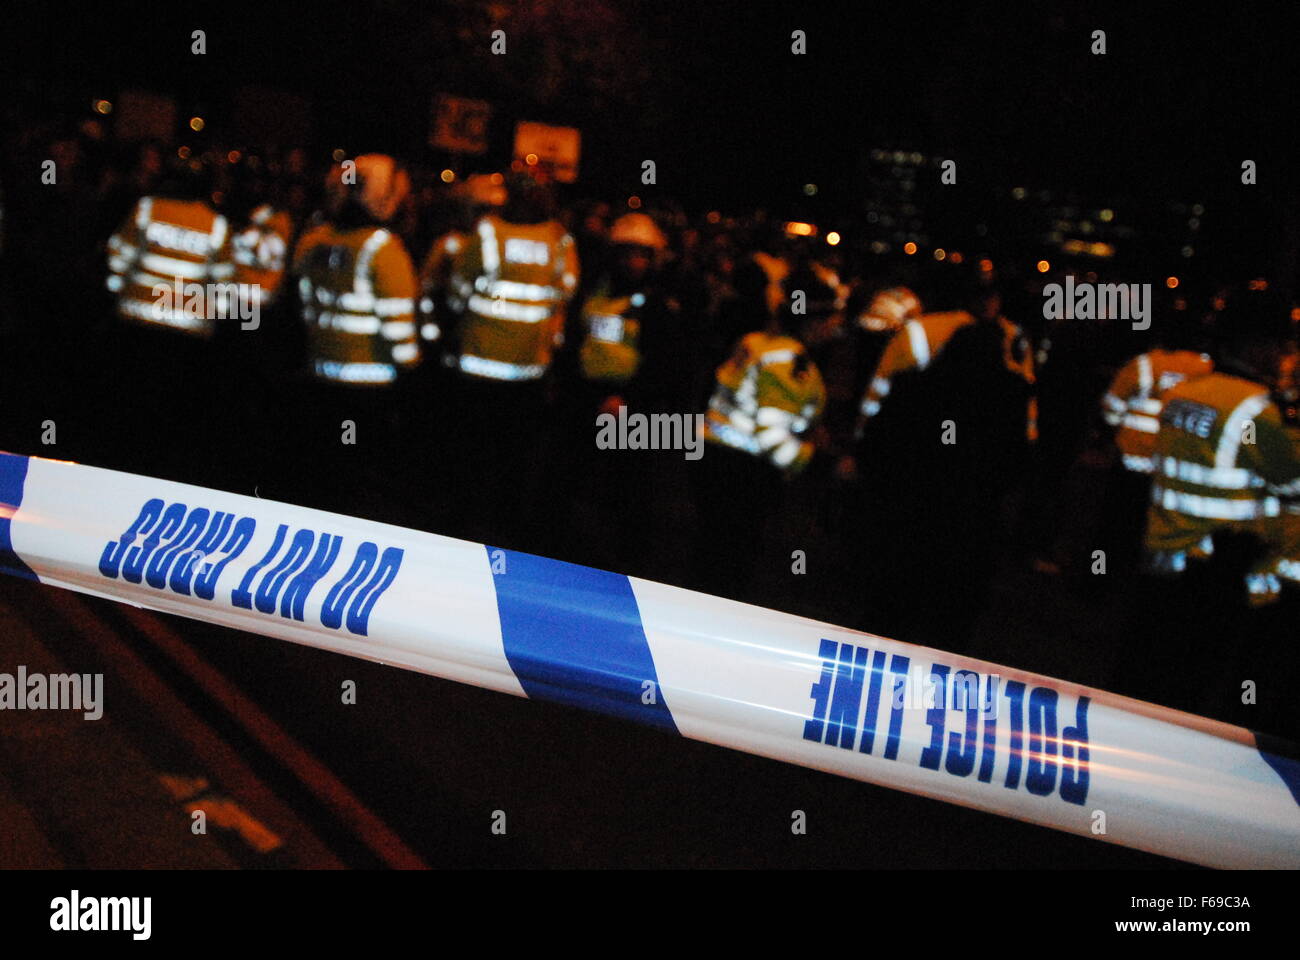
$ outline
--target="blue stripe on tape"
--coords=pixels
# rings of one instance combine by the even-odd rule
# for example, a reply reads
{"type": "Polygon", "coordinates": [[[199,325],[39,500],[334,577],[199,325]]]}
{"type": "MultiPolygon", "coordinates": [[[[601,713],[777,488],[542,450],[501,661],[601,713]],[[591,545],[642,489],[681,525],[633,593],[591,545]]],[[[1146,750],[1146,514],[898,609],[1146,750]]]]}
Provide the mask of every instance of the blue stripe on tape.
{"type": "Polygon", "coordinates": [[[38,579],[34,573],[14,551],[11,538],[11,517],[21,507],[28,466],[28,457],[4,453],[0,453],[0,572],[32,580],[38,579]]]}
{"type": "Polygon", "coordinates": [[[1258,750],[1265,761],[1279,776],[1287,786],[1296,802],[1300,805],[1300,747],[1280,738],[1256,732],[1255,736],[1258,750]]]}
{"type": "Polygon", "coordinates": [[[492,567],[506,658],[527,695],[610,714],[677,733],[677,729],[660,689],[653,660],[631,584],[626,576],[527,554],[486,547],[492,567]]]}

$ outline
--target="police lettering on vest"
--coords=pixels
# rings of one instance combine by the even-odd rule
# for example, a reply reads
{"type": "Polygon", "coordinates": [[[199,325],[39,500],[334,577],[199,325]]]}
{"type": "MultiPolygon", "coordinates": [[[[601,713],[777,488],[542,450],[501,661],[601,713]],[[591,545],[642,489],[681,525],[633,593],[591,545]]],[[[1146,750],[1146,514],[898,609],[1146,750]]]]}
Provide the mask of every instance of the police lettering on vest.
{"type": "Polygon", "coordinates": [[[164,327],[202,338],[212,337],[217,319],[238,314],[227,310],[235,270],[227,220],[201,200],[184,200],[145,196],[109,240],[107,288],[117,296],[117,315],[128,322],[164,327]],[[187,290],[197,285],[205,290],[201,296],[174,297],[172,291],[179,289],[187,290]]]}
{"type": "Polygon", "coordinates": [[[1284,516],[1283,501],[1300,495],[1300,451],[1265,386],[1218,371],[1177,385],[1168,391],[1152,451],[1153,481],[1146,536],[1147,565],[1157,573],[1179,574],[1190,562],[1213,555],[1215,534],[1227,532],[1254,537],[1265,549],[1264,555],[1246,575],[1251,602],[1258,605],[1278,599],[1281,578],[1288,577],[1287,558],[1296,556],[1296,525],[1284,516]]]}
{"type": "Polygon", "coordinates": [[[538,224],[513,224],[491,214],[480,219],[472,235],[465,241],[454,261],[450,278],[453,306],[462,312],[459,369],[469,376],[500,381],[526,381],[541,378],[549,368],[556,347],[562,339],[565,306],[572,297],[578,283],[578,260],[573,238],[554,220],[538,224]]]}

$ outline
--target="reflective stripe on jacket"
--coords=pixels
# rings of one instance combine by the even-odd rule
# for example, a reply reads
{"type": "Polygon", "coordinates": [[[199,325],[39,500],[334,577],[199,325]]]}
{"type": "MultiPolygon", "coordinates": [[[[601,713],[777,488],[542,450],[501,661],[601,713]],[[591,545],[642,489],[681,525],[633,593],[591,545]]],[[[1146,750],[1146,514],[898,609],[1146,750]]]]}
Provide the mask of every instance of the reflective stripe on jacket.
{"type": "Polygon", "coordinates": [[[763,458],[788,474],[801,470],[812,457],[813,445],[805,438],[824,408],[826,395],[821,375],[798,340],[754,331],[742,339],[730,358],[717,370],[716,386],[705,418],[705,439],[763,458]]]}
{"type": "Polygon", "coordinates": [[[1159,427],[1164,395],[1178,383],[1211,373],[1214,365],[1208,355],[1185,350],[1170,351],[1156,349],[1133,358],[1120,369],[1102,399],[1102,414],[1107,423],[1116,428],[1115,442],[1126,468],[1136,472],[1151,473],[1154,466],[1151,457],[1159,427]]]}
{"type": "Polygon", "coordinates": [[[419,360],[415,325],[414,302],[417,288],[413,264],[400,239],[385,229],[369,225],[342,231],[327,223],[310,230],[299,243],[294,259],[303,319],[308,329],[308,346],[312,370],[317,377],[332,382],[365,385],[381,385],[395,380],[400,369],[415,366],[419,360]]]}
{"type": "Polygon", "coordinates": [[[513,380],[536,379],[545,373],[563,333],[564,308],[577,288],[579,267],[574,239],[555,220],[539,224],[511,224],[492,214],[482,218],[454,258],[450,280],[453,305],[463,311],[460,333],[460,369],[468,375],[494,379],[513,380]]]}
{"type": "Polygon", "coordinates": [[[109,240],[107,288],[117,295],[117,315],[129,321],[158,325],[202,337],[210,337],[219,316],[236,316],[230,300],[234,275],[228,221],[202,200],[181,200],[145,196],[109,240]]]}
{"type": "Polygon", "coordinates": [[[1204,558],[1213,553],[1213,536],[1222,531],[1257,536],[1269,554],[1250,571],[1247,583],[1254,603],[1266,602],[1277,595],[1279,560],[1300,557],[1291,542],[1296,524],[1285,514],[1286,501],[1300,495],[1300,449],[1264,386],[1220,371],[1175,385],[1165,394],[1159,429],[1152,449],[1153,479],[1146,537],[1148,560],[1153,569],[1177,572],[1191,559],[1204,558]]]}

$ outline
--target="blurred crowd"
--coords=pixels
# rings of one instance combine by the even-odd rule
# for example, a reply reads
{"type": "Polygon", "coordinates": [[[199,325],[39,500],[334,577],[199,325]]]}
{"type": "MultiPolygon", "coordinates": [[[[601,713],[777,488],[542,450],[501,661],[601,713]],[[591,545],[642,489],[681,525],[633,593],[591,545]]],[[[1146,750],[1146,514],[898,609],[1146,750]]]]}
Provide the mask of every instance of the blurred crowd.
{"type": "Polygon", "coordinates": [[[302,148],[117,144],[91,122],[73,130],[27,129],[2,175],[5,448],[71,459],[360,515],[670,582],[952,651],[967,651],[1008,568],[1053,596],[1071,589],[1129,609],[1113,639],[1116,650],[1140,647],[1146,664],[1108,677],[1118,690],[1235,719],[1233,695],[1188,688],[1235,677],[1220,646],[1238,650],[1255,677],[1287,649],[1295,605],[1287,482],[1296,406],[1291,308],[1263,278],[1197,277],[1170,288],[1159,278],[1148,329],[1122,316],[1045,320],[1044,287],[1070,273],[1078,283],[1121,282],[1099,261],[1041,271],[1006,255],[975,250],[939,258],[914,249],[879,250],[762,211],[686,210],[659,196],[594,198],[525,161],[505,170],[422,167],[377,154],[318,156],[302,148]],[[1208,464],[1262,476],[1279,507],[1223,516],[1202,487],[1178,488],[1199,454],[1172,435],[1219,402],[1215,393],[1167,401],[1215,373],[1252,385],[1269,462],[1208,464]],[[176,304],[173,323],[130,305],[160,282],[197,277],[257,287],[256,316],[199,317],[176,304]],[[638,414],[682,415],[683,430],[703,429],[704,455],[634,443],[613,451],[596,444],[599,423],[638,414]],[[1167,516],[1151,538],[1152,483],[1167,514],[1202,520],[1184,544],[1167,516]],[[58,423],[59,444],[41,449],[40,423],[58,423]]]}

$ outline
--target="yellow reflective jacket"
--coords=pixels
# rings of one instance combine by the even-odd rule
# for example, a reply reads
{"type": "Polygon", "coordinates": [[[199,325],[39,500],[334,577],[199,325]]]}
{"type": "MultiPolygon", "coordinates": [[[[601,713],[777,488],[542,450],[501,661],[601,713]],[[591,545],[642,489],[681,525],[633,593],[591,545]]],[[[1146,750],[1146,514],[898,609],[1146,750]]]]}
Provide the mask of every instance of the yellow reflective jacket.
{"type": "Polygon", "coordinates": [[[574,240],[557,221],[534,224],[511,224],[492,214],[482,217],[455,257],[451,274],[452,291],[463,314],[460,330],[460,369],[469,376],[512,381],[537,379],[545,374],[563,334],[564,308],[576,290],[579,266],[574,240]]]}
{"type": "Polygon", "coordinates": [[[414,300],[417,290],[413,263],[399,237],[374,225],[342,229],[328,223],[310,229],[299,241],[294,258],[303,319],[308,329],[308,346],[312,370],[318,378],[329,382],[365,385],[384,385],[396,379],[399,369],[413,367],[419,360],[414,317],[414,300]]]}
{"type": "Polygon", "coordinates": [[[1152,569],[1169,573],[1180,573],[1190,559],[1205,558],[1213,552],[1213,535],[1222,531],[1253,534],[1271,551],[1246,577],[1253,603],[1264,603],[1276,598],[1279,588],[1278,560],[1298,555],[1287,541],[1295,529],[1283,516],[1283,500],[1300,495],[1300,445],[1285,425],[1265,386],[1219,371],[1176,385],[1165,394],[1159,429],[1152,452],[1153,482],[1145,544],[1152,569]]]}
{"type": "Polygon", "coordinates": [[[1149,474],[1152,469],[1151,456],[1159,428],[1164,396],[1170,389],[1183,381],[1206,375],[1213,371],[1213,363],[1208,355],[1186,350],[1169,351],[1156,349],[1133,358],[1120,369],[1102,399],[1102,410],[1105,421],[1116,429],[1115,441],[1127,470],[1149,474]]]}
{"type": "Polygon", "coordinates": [[[861,404],[860,412],[867,418],[878,414],[882,401],[889,395],[894,377],[904,372],[925,370],[957,331],[975,322],[975,317],[966,311],[945,312],[925,314],[916,319],[906,322],[887,344],[861,404]]]}
{"type": "Polygon", "coordinates": [[[800,471],[813,456],[813,444],[805,438],[825,407],[826,391],[819,371],[800,342],[790,337],[754,332],[742,338],[730,358],[717,369],[716,384],[705,419],[705,439],[762,458],[789,475],[800,471]]]}
{"type": "MultiPolygon", "coordinates": [[[[906,372],[926,370],[959,331],[975,323],[977,319],[967,311],[948,311],[922,315],[903,324],[887,345],[860,405],[860,414],[864,419],[875,416],[892,388],[894,378],[906,372]]],[[[999,316],[998,323],[1001,328],[1003,361],[1007,369],[1032,386],[1036,379],[1032,352],[1021,329],[1006,318],[999,316]]],[[[1027,401],[1026,420],[1026,437],[1033,443],[1038,436],[1036,396],[1031,395],[1027,401]]]]}
{"type": "Polygon", "coordinates": [[[625,383],[635,376],[641,364],[640,342],[641,326],[640,312],[646,301],[644,292],[614,298],[603,291],[597,291],[584,302],[581,313],[583,340],[579,350],[579,364],[583,376],[586,380],[613,383],[625,383]]]}
{"type": "Polygon", "coordinates": [[[203,201],[144,196],[108,242],[108,289],[116,294],[118,316],[132,322],[155,324],[203,338],[212,336],[218,315],[230,316],[229,285],[234,277],[228,221],[203,201]]]}

